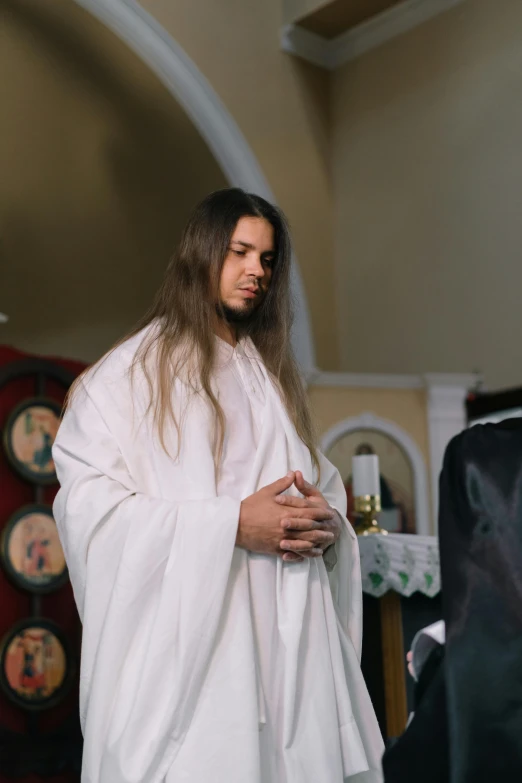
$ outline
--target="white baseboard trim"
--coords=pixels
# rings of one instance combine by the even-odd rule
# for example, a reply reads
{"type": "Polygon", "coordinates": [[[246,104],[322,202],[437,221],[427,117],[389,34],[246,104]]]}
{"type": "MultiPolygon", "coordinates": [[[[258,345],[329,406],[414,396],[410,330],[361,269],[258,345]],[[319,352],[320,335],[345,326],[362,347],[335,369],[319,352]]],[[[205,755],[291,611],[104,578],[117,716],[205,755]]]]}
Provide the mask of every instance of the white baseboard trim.
{"type": "Polygon", "coordinates": [[[376,374],[329,372],[316,371],[318,372],[308,375],[307,381],[309,386],[359,388],[412,389],[421,389],[425,387],[421,376],[410,375],[376,374]]]}
{"type": "Polygon", "coordinates": [[[476,374],[448,373],[432,373],[421,375],[361,373],[326,372],[315,370],[308,374],[306,380],[308,386],[321,387],[333,387],[379,389],[428,389],[434,386],[441,387],[450,387],[470,389],[475,388],[480,380],[480,376],[476,374]]]}

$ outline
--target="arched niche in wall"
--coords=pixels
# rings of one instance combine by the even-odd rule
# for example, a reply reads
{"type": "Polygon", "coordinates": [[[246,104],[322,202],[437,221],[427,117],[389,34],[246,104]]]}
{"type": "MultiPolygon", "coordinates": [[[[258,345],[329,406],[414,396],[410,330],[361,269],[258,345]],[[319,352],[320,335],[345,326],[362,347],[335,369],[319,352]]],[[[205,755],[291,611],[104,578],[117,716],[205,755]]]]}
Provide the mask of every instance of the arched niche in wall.
{"type": "MultiPolygon", "coordinates": [[[[346,419],[336,424],[324,434],[321,440],[321,447],[326,456],[339,468],[350,499],[351,457],[359,444],[368,442],[380,458],[381,480],[381,494],[389,495],[386,503],[390,511],[395,510],[397,526],[392,525],[390,529],[426,535],[431,535],[428,488],[426,465],[419,449],[407,432],[393,422],[378,417],[371,413],[364,413],[359,416],[346,419]]],[[[393,515],[389,513],[388,518],[393,521],[393,515]]]]}

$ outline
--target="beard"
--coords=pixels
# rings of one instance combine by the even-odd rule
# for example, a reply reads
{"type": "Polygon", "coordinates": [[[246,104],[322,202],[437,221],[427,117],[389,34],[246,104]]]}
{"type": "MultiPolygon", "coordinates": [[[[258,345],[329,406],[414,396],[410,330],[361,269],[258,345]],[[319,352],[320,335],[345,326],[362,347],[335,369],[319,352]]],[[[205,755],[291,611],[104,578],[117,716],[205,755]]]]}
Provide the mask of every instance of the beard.
{"type": "Polygon", "coordinates": [[[253,323],[257,315],[258,303],[253,301],[250,305],[247,301],[244,306],[236,308],[231,307],[222,301],[218,306],[217,309],[218,316],[227,322],[233,324],[247,326],[253,323]]]}

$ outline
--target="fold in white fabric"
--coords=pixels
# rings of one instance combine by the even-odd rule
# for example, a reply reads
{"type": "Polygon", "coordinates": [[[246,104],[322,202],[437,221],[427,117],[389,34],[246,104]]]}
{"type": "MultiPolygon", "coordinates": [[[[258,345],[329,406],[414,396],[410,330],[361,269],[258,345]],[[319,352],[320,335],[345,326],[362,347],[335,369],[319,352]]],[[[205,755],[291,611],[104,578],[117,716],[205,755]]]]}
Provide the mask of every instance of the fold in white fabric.
{"type": "Polygon", "coordinates": [[[412,667],[414,679],[418,680],[420,673],[430,654],[434,648],[445,644],[445,622],[440,620],[420,630],[415,636],[412,643],[412,667]]]}
{"type": "MultiPolygon", "coordinates": [[[[297,468],[312,482],[314,478],[309,452],[300,440],[252,344],[247,345],[248,358],[262,396],[255,413],[255,444],[241,487],[224,491],[214,465],[212,417],[206,401],[177,380],[172,393],[181,429],[181,441],[173,427],[164,450],[157,439],[148,407],[145,381],[138,374],[132,387],[127,373],[142,334],[121,345],[86,377],[63,419],[53,450],[60,486],[54,510],[83,627],[80,705],[85,744],[81,783],[247,783],[378,783],[383,743],[360,669],[362,595],[357,540],[347,520],[336,548],[337,564],[329,576],[321,559],[292,563],[254,556],[234,546],[241,499],[297,468]],[[265,625],[275,646],[277,666],[266,664],[265,625]],[[266,600],[259,589],[268,580],[266,600]]],[[[337,470],[322,456],[320,488],[330,504],[345,514],[346,496],[337,470]]]]}

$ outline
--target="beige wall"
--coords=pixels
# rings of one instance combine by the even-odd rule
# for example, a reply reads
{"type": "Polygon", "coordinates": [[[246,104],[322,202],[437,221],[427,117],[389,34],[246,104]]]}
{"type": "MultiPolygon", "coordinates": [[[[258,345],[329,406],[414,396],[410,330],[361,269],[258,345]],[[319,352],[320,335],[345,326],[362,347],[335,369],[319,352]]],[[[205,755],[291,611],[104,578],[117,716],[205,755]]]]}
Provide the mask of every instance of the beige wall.
{"type": "Polygon", "coordinates": [[[314,12],[323,7],[329,5],[330,0],[282,0],[282,5],[283,21],[286,23],[292,23],[301,18],[309,14],[314,12]]]}
{"type": "Polygon", "coordinates": [[[394,422],[411,436],[421,452],[428,467],[429,455],[427,421],[427,403],[425,391],[412,389],[378,389],[311,386],[308,391],[318,432],[322,436],[334,425],[345,419],[358,416],[368,411],[376,416],[394,422]]]}
{"type": "Polygon", "coordinates": [[[258,160],[279,204],[286,212],[292,225],[296,249],[310,306],[318,365],[323,369],[338,369],[337,324],[334,302],[332,199],[330,181],[330,152],[328,102],[329,78],[327,73],[279,51],[279,32],[282,22],[282,0],[245,1],[223,0],[142,0],[141,4],[168,30],[210,82],[241,129],[258,160]]]}
{"type": "Polygon", "coordinates": [[[60,354],[89,361],[96,358],[133,324],[149,304],[191,206],[207,192],[226,185],[224,177],[188,119],[159,82],[122,43],[69,0],[2,0],[0,7],[1,140],[0,151],[0,308],[11,316],[10,322],[0,327],[0,341],[30,351],[60,354]]]}
{"type": "Polygon", "coordinates": [[[481,368],[490,387],[522,383],[522,309],[519,304],[522,287],[522,151],[522,3],[516,0],[467,0],[461,6],[343,67],[333,78],[334,170],[336,266],[342,369],[369,372],[463,372],[481,368]]]}

